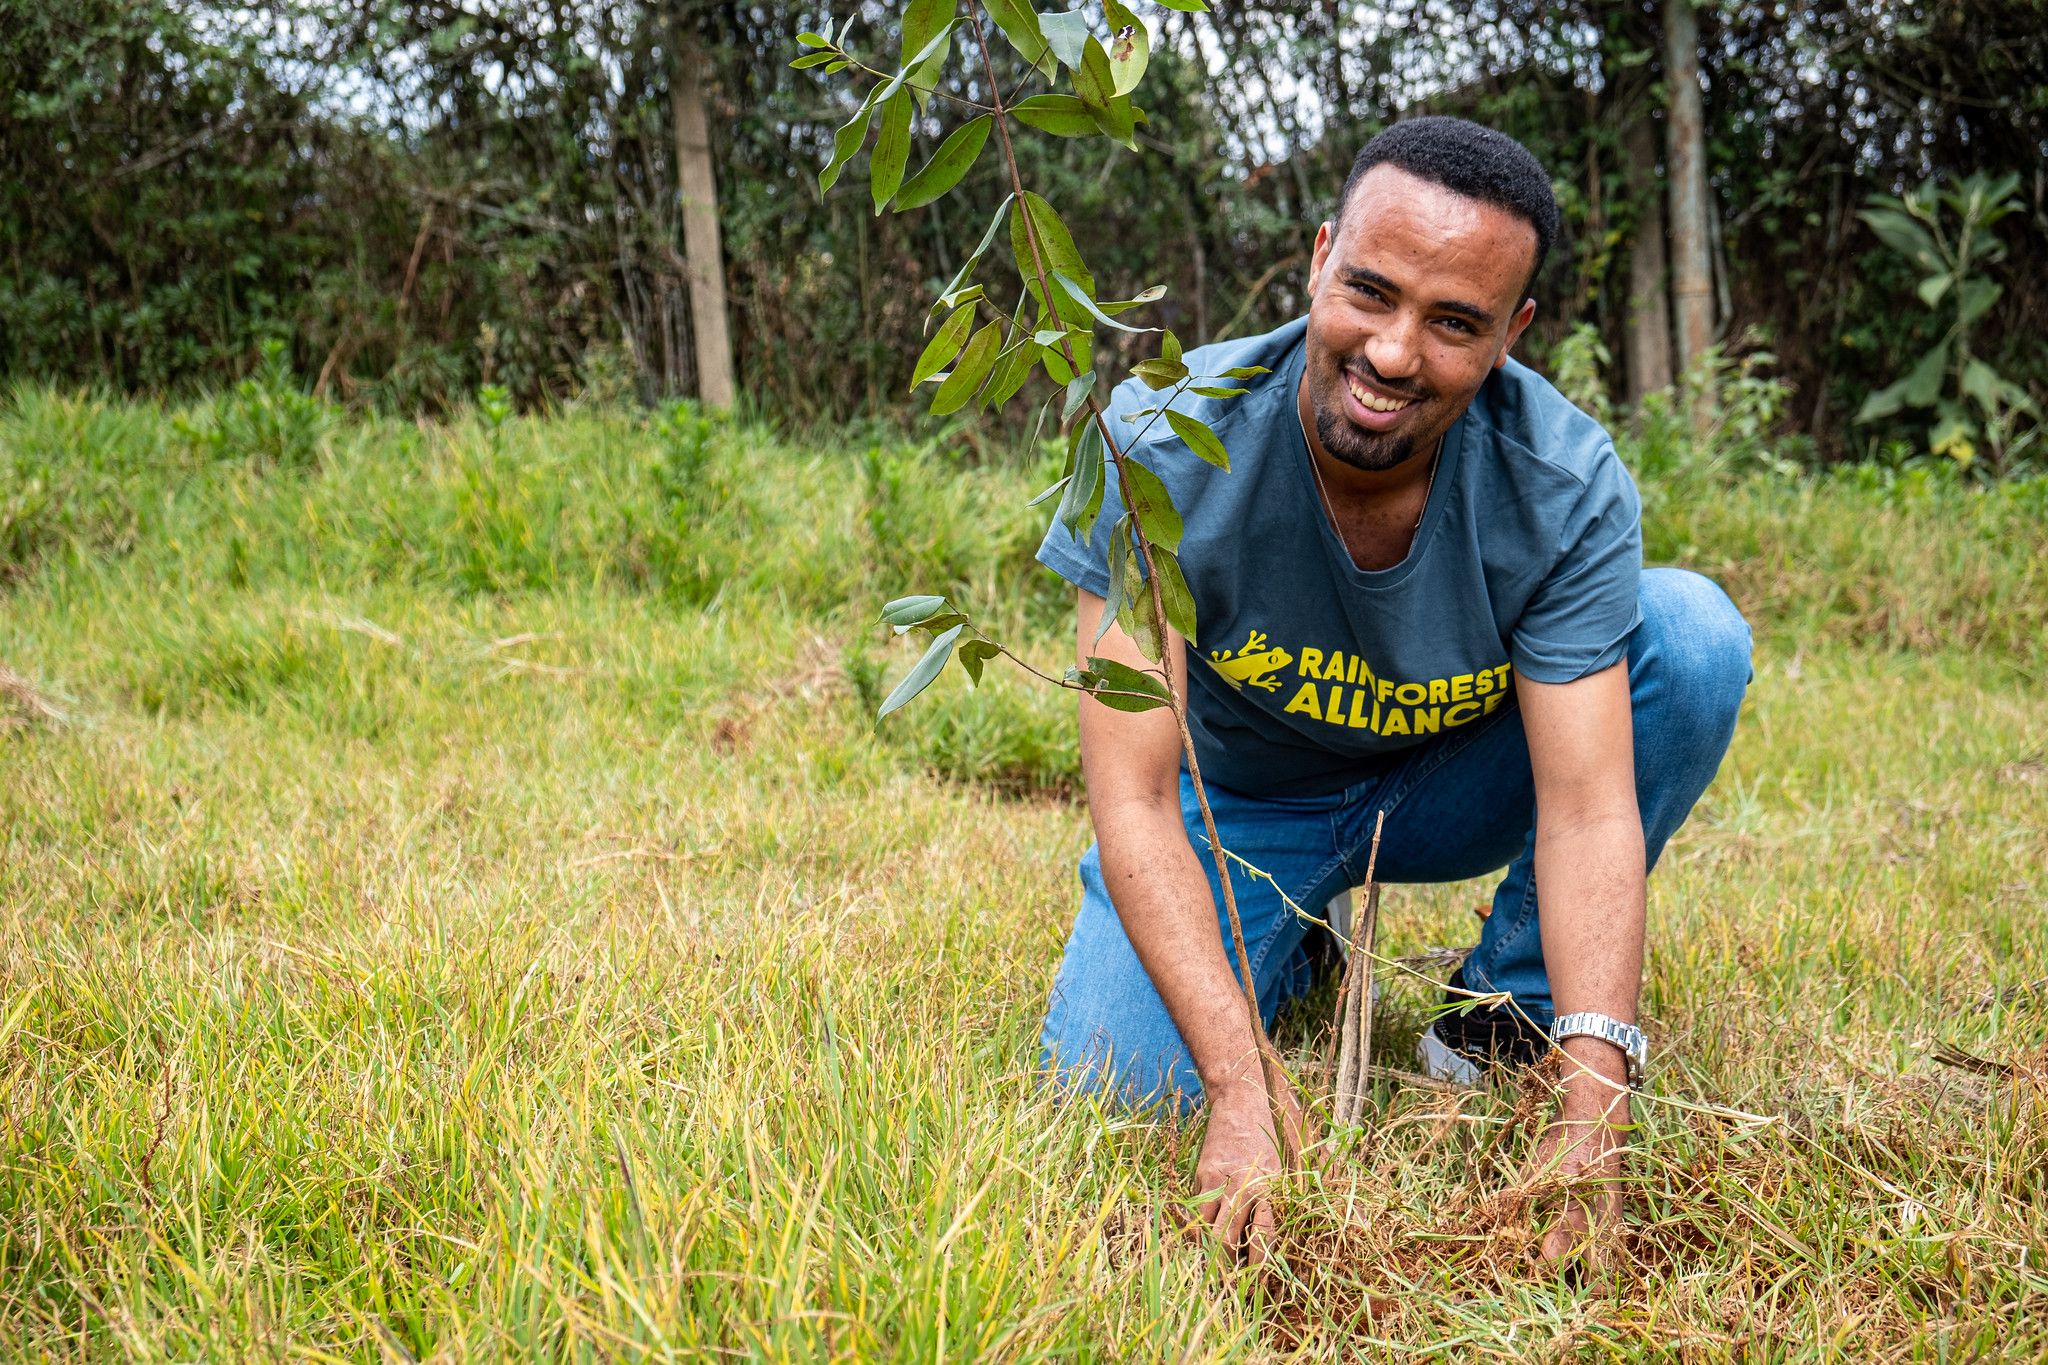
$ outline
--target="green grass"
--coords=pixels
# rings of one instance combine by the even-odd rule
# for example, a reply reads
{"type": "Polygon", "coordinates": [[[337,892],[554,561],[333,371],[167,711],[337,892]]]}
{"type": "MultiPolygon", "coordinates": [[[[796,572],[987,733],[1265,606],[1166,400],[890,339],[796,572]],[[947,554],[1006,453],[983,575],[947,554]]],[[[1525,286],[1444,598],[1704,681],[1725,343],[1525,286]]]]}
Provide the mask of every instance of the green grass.
{"type": "MultiPolygon", "coordinates": [[[[956,466],[937,451],[801,449],[758,433],[590,413],[503,425],[322,427],[310,466],[230,458],[168,413],[25,390],[0,411],[1,621],[0,893],[0,1356],[160,1359],[842,1358],[1943,1359],[2048,1357],[2048,985],[2048,796],[2048,502],[2037,485],[1982,493],[1935,481],[1662,478],[1647,486],[1651,556],[1715,571],[1758,625],[1758,677],[1729,763],[1652,881],[1648,1012],[1662,1057],[1643,1116],[1629,1253],[1583,1285],[1531,1269],[1524,1252],[1544,1210],[1519,1197],[1514,1165],[1529,1136],[1513,1099],[1382,1084],[1372,1126],[1286,1198],[1285,1268],[1232,1273],[1174,1232],[1200,1128],[1050,1102],[1031,1082],[1038,1018],[1075,901],[1073,861],[1086,843],[1067,700],[1006,675],[974,695],[955,677],[877,733],[866,717],[908,657],[869,622],[886,595],[952,591],[1045,664],[1064,657],[1065,591],[1030,564],[1043,468],[956,466]],[[1943,1044],[2006,1066],[1988,1075],[1934,1060],[1943,1044]]],[[[1391,891],[1383,920],[1393,952],[1471,940],[1484,883],[1391,891]]],[[[1428,992],[1403,986],[1382,1007],[1389,1048],[1414,1035],[1428,992]]],[[[1317,1047],[1320,1021],[1294,1018],[1282,1041],[1317,1047]]]]}

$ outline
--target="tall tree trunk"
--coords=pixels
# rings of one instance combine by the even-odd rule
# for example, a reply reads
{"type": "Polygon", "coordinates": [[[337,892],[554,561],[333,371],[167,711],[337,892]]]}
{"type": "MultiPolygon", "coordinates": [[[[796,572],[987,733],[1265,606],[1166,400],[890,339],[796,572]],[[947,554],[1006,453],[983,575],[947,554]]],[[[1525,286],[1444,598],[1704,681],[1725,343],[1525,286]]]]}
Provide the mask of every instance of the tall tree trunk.
{"type": "Polygon", "coordinates": [[[1670,316],[1667,299],[1666,229],[1662,186],[1658,178],[1655,134],[1649,116],[1648,100],[1643,100],[1628,123],[1623,150],[1630,193],[1638,206],[1637,225],[1630,253],[1628,304],[1626,326],[1630,403],[1639,404],[1646,394],[1669,388],[1673,377],[1670,316]]]}
{"type": "Polygon", "coordinates": [[[690,299],[699,399],[708,409],[728,409],[733,403],[735,388],[727,320],[722,253],[719,234],[715,177],[708,133],[707,104],[703,84],[707,62],[681,14],[671,17],[672,78],[671,96],[676,148],[677,179],[681,205],[683,249],[690,299]]]}
{"type": "MultiPolygon", "coordinates": [[[[1676,329],[1676,360],[1681,369],[1691,366],[1711,345],[1713,328],[1713,292],[1710,258],[1703,110],[1700,84],[1698,26],[1692,0],[1664,0],[1665,30],[1665,73],[1669,91],[1667,167],[1670,184],[1670,235],[1676,329]]],[[[1703,425],[1710,415],[1704,400],[1694,414],[1695,426],[1703,425]]]]}

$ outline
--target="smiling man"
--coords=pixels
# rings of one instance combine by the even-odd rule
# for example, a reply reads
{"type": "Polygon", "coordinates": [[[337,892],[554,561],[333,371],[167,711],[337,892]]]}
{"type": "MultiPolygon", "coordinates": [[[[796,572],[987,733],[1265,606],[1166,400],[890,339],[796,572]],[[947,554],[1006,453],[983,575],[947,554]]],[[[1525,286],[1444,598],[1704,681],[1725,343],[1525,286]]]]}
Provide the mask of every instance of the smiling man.
{"type": "MultiPolygon", "coordinates": [[[[1288,906],[1318,907],[1363,879],[1375,820],[1383,811],[1382,882],[1443,882],[1505,870],[1479,941],[1450,985],[1452,1000],[1512,998],[1441,1018],[1421,1039],[1425,1066],[1464,1081],[1564,1052],[1561,1107],[1534,1159],[1595,1180],[1545,1242],[1551,1255],[1619,1212],[1619,1196],[1596,1180],[1617,1172],[1643,1038],[1635,1023],[1643,967],[1645,875],[1719,767],[1749,678],[1749,629],[1722,591],[1691,572],[1641,569],[1639,498],[1605,431],[1509,354],[1536,310],[1529,291],[1558,227],[1549,177],[1518,142],[1464,120],[1425,117],[1397,124],[1365,146],[1314,246],[1308,316],[1264,336],[1189,352],[1195,374],[1265,366],[1235,401],[1179,400],[1214,428],[1230,452],[1229,473],[1196,459],[1162,423],[1138,414],[1159,398],[1133,381],[1116,390],[1111,427],[1170,488],[1187,525],[1180,554],[1196,605],[1200,641],[1168,641],[1223,846],[1270,877],[1232,878],[1266,1018],[1310,983],[1309,924],[1288,906]]],[[[1080,743],[1097,842],[1081,860],[1082,902],[1043,1024],[1043,1062],[1067,1083],[1210,1110],[1197,1176],[1212,1227],[1234,1245],[1271,1218],[1259,1189],[1279,1163],[1254,1046],[1220,925],[1220,887],[1169,712],[1126,714],[1083,700],[1080,743]]],[[[1112,515],[1083,542],[1055,523],[1038,556],[1078,588],[1078,650],[1146,666],[1133,641],[1113,625],[1098,643],[1112,515]]]]}

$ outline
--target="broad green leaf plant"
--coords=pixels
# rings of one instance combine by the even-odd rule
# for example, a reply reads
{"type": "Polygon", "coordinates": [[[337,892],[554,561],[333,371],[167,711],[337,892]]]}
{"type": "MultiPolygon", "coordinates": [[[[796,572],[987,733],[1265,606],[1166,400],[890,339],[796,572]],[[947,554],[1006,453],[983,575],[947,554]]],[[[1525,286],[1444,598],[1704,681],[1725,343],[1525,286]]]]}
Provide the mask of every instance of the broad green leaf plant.
{"type": "Polygon", "coordinates": [[[2040,437],[2040,413],[2028,394],[1971,351],[1972,330],[1999,298],[2003,287],[1981,271],[2004,257],[2006,248],[1992,230],[2002,218],[2019,210],[2017,172],[1994,179],[1978,173],[1945,190],[1930,181],[1903,196],[1874,195],[1859,215],[1888,247],[1905,257],[1923,275],[1916,292],[1928,308],[1946,310],[1951,322],[1938,341],[1901,379],[1871,394],[1856,415],[1858,423],[1882,420],[1909,408],[1933,411],[1929,448],[1967,468],[1982,450],[1994,475],[2040,437]]]}
{"type": "MultiPolygon", "coordinates": [[[[1196,610],[1179,558],[1184,523],[1159,473],[1130,454],[1152,425],[1163,420],[1193,455],[1228,470],[1228,452],[1211,427],[1173,404],[1185,395],[1229,399],[1247,391],[1233,382],[1266,372],[1256,367],[1196,376],[1172,332],[1123,320],[1166,293],[1157,285],[1123,298],[1107,298],[1055,207],[1023,183],[1011,139],[1020,128],[1062,138],[1106,138],[1136,151],[1136,128],[1147,120],[1133,98],[1150,59],[1151,39],[1143,19],[1117,0],[1060,13],[1040,13],[1026,0],[911,0],[901,22],[902,47],[893,63],[874,64],[848,46],[850,16],[836,35],[802,32],[794,66],[849,77],[864,94],[852,118],[838,130],[819,185],[828,192],[874,133],[867,164],[874,212],[915,210],[951,192],[993,143],[1010,187],[978,241],[929,310],[936,325],[909,373],[911,387],[930,386],[933,414],[1000,407],[1036,381],[1068,434],[1065,476],[1032,501],[1057,500],[1055,516],[1074,536],[1088,538],[1104,515],[1115,517],[1109,539],[1110,590],[1096,642],[1114,621],[1154,666],[1145,670],[1093,655],[1058,678],[1040,671],[982,632],[962,609],[939,595],[902,596],[883,607],[881,622],[929,641],[922,655],[878,709],[885,717],[925,690],[955,656],[973,684],[998,654],[1039,677],[1124,712],[1171,709],[1210,847],[1221,849],[1181,693],[1163,662],[1168,630],[1196,642],[1196,610]],[[1135,431],[1116,432],[1098,390],[1092,343],[1098,328],[1158,338],[1158,353],[1135,364],[1132,373],[1159,397],[1154,405],[1127,416],[1135,431]],[[927,163],[906,177],[914,124],[935,128],[956,110],[961,115],[927,163]],[[976,74],[974,100],[938,88],[956,51],[976,74]],[[990,33],[1020,57],[1027,75],[1005,95],[990,33]],[[983,268],[1000,240],[1009,246],[1014,282],[983,268]],[[1105,508],[1108,469],[1116,470],[1119,506],[1105,508]]],[[[1287,1079],[1264,1029],[1226,857],[1218,857],[1222,896],[1246,1010],[1262,1056],[1269,1103],[1277,1104],[1287,1079]]],[[[1199,13],[1207,0],[1160,0],[1170,8],[1199,13]]],[[[1275,1109],[1276,1133],[1290,1132],[1275,1109]]]]}

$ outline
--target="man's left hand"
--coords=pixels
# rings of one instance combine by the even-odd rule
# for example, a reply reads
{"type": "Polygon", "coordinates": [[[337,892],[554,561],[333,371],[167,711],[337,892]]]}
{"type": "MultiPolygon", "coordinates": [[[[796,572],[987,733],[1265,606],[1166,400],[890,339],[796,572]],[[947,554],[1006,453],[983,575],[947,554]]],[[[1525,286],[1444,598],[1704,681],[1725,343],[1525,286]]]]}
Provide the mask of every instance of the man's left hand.
{"type": "Polygon", "coordinates": [[[1583,1247],[1598,1248],[1616,1233],[1621,1225],[1622,1195],[1621,1175],[1630,1115],[1625,1059],[1617,1048],[1594,1038],[1571,1038],[1564,1045],[1562,1093],[1557,1116],[1533,1150],[1526,1176],[1538,1181],[1561,1177],[1568,1183],[1564,1216],[1544,1234],[1538,1253],[1544,1261],[1562,1261],[1583,1247]]]}

